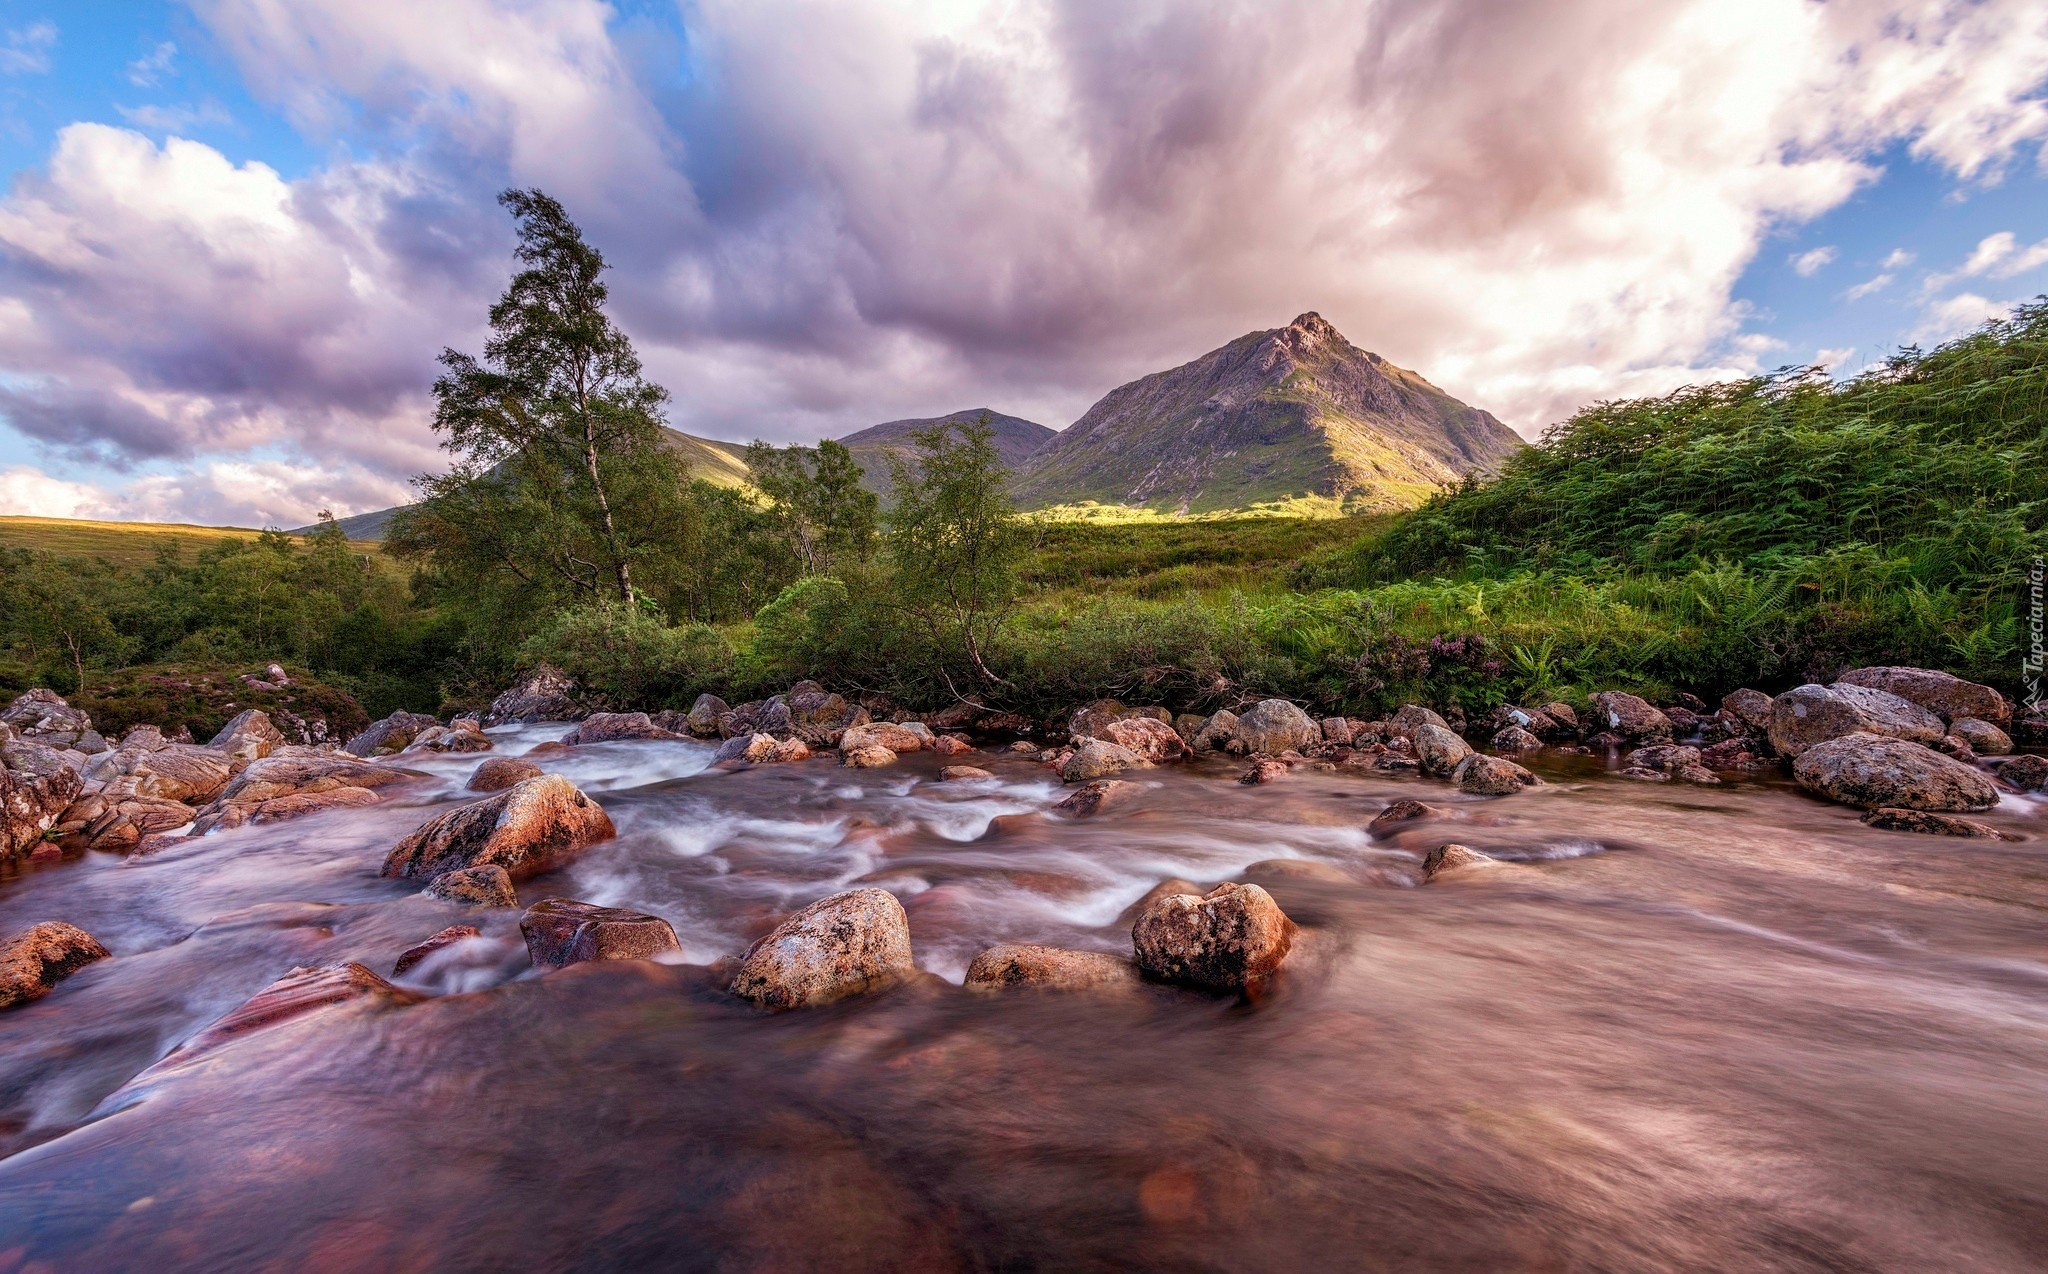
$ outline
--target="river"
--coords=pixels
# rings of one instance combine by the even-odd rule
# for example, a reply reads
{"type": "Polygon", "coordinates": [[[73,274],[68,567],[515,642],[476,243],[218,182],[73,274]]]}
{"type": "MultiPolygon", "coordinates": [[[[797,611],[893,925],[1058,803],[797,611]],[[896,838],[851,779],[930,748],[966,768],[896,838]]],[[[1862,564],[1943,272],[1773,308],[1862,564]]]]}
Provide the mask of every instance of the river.
{"type": "MultiPolygon", "coordinates": [[[[1546,786],[1487,801],[1414,777],[1306,772],[1247,788],[1227,758],[1144,772],[1142,793],[1085,821],[1048,815],[1061,787],[1028,759],[975,757],[996,780],[940,783],[930,753],[862,772],[821,759],[731,772],[708,769],[709,744],[647,741],[586,746],[548,760],[606,807],[621,833],[562,871],[520,885],[521,904],[556,895],[650,911],[675,924],[682,958],[530,970],[513,910],[470,911],[376,875],[389,846],[461,792],[476,755],[422,761],[432,778],[378,806],[217,834],[136,862],[92,854],[0,875],[0,933],[59,918],[89,930],[115,953],[0,1022],[0,1271],[899,1270],[2035,1270],[2048,1268],[2048,867],[2042,802],[2010,796],[1984,819],[2026,838],[2009,843],[1878,832],[1774,777],[1704,789],[1614,779],[1596,758],[1537,755],[1546,786]],[[1275,858],[1319,863],[1254,871],[1304,931],[1273,991],[1251,1004],[1162,988],[1112,995],[965,991],[957,985],[976,951],[1009,940],[1129,953],[1128,905],[1164,878],[1222,881],[1275,858]],[[704,965],[739,952],[793,908],[858,882],[902,898],[925,980],[821,1009],[768,1015],[722,995],[704,965]],[[354,959],[387,976],[398,952],[458,922],[483,930],[395,981],[427,999],[310,1014],[173,1057],[173,1050],[292,967],[354,959]],[[1515,861],[1513,868],[1420,884],[1421,854],[1450,838],[1515,861]],[[1463,816],[1372,840],[1365,825],[1400,797],[1421,797],[1463,816]]],[[[515,755],[565,730],[564,726],[498,729],[496,755],[515,755]]]]}

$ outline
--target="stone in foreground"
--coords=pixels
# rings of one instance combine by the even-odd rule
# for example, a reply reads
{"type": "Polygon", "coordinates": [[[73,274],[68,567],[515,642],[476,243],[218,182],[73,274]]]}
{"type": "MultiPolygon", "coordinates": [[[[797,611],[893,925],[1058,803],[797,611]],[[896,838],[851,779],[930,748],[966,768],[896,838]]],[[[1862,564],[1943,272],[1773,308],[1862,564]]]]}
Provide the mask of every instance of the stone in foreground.
{"type": "Polygon", "coordinates": [[[61,921],[42,922],[0,946],[0,1010],[46,996],[56,983],[78,969],[111,954],[103,945],[81,929],[61,921]]]}
{"type": "Polygon", "coordinates": [[[783,1009],[814,1006],[888,985],[914,972],[907,917],[899,901],[887,891],[866,887],[823,898],[787,918],[748,952],[730,986],[732,994],[766,1008],[783,1009]]]}
{"type": "Polygon", "coordinates": [[[1423,773],[1433,777],[1449,777],[1473,752],[1465,740],[1449,728],[1424,722],[1413,727],[1410,738],[1423,773]]]}
{"type": "Polygon", "coordinates": [[[1905,699],[1949,721],[1965,718],[1976,718],[2001,727],[2011,719],[2010,706],[1996,689],[1933,670],[1902,666],[1886,666],[1857,669],[1842,675],[1835,684],[1874,688],[1905,699]]]}
{"type": "Polygon", "coordinates": [[[493,864],[503,867],[514,881],[530,877],[565,862],[590,845],[614,837],[616,829],[601,807],[559,775],[547,775],[520,783],[503,793],[436,817],[402,840],[389,854],[381,873],[387,877],[430,879],[448,871],[493,864]]]}
{"type": "Polygon", "coordinates": [[[1775,699],[1769,733],[1770,744],[1782,755],[1795,758],[1817,744],[1859,732],[1931,744],[1943,738],[1946,730],[1939,716],[1884,690],[1843,683],[1829,686],[1806,684],[1786,692],[1775,699]]]}
{"type": "Polygon", "coordinates": [[[548,898],[535,903],[523,915],[520,926],[535,968],[558,968],[577,963],[599,960],[649,959],[681,948],[672,926],[660,917],[563,898],[548,898]]]}
{"type": "Polygon", "coordinates": [[[456,925],[444,928],[420,943],[404,951],[396,960],[393,970],[393,976],[402,975],[443,949],[467,938],[479,936],[480,932],[474,925],[456,925]]]}
{"type": "Polygon", "coordinates": [[[1137,785],[1124,780],[1112,779],[1097,779],[1084,784],[1052,807],[1057,811],[1075,817],[1089,817],[1113,805],[1137,790],[1137,785]]]}
{"type": "Polygon", "coordinates": [[[1900,808],[1877,808],[1863,815],[1860,821],[1871,827],[1884,830],[1973,838],[2006,840],[2013,839],[2010,835],[1985,823],[1952,815],[1900,808]]]}
{"type": "Polygon", "coordinates": [[[1425,881],[1432,882],[1449,875],[1466,873],[1499,865],[1499,860],[1462,844],[1445,843],[1430,851],[1423,860],[1422,870],[1425,881]]]}
{"type": "Polygon", "coordinates": [[[501,865],[487,865],[446,872],[434,878],[422,892],[427,896],[445,901],[492,907],[510,907],[516,905],[517,897],[511,877],[501,865]]]}
{"type": "Polygon", "coordinates": [[[981,952],[966,970],[965,987],[987,990],[1022,987],[1067,991],[1134,987],[1141,981],[1130,961],[1106,953],[1071,950],[1039,945],[1005,944],[981,952]]]}
{"type": "Polygon", "coordinates": [[[1321,730],[1304,711],[1290,701],[1279,699],[1269,699],[1261,702],[1238,717],[1233,727],[1233,742],[1245,753],[1277,755],[1290,750],[1300,751],[1321,742],[1321,730]]]}
{"type": "Polygon", "coordinates": [[[1268,892],[1256,885],[1225,883],[1203,897],[1183,894],[1158,898],[1139,915],[1132,932],[1137,964],[1151,978],[1219,993],[1256,991],[1274,975],[1292,947],[1297,929],[1268,892]]]}
{"type": "Polygon", "coordinates": [[[1803,751],[1793,766],[1794,778],[1804,787],[1828,799],[1865,809],[1894,808],[1939,812],[1972,812],[1990,809],[1998,803],[1997,789],[1984,773],[1913,742],[1860,732],[1816,744],[1803,751]]]}

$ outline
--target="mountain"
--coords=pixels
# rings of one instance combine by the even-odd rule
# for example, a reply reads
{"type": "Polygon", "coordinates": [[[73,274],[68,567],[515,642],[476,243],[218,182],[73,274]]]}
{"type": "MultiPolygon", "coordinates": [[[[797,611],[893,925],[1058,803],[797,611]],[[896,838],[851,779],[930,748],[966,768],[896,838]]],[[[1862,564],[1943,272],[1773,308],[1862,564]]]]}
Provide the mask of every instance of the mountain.
{"type": "Polygon", "coordinates": [[[892,454],[908,457],[914,448],[913,432],[946,423],[973,423],[986,414],[994,434],[993,443],[1004,463],[1014,472],[1022,471],[1028,459],[1059,434],[1046,426],[983,408],[961,410],[936,418],[894,420],[873,426],[836,440],[848,447],[864,471],[862,485],[886,498],[891,485],[889,458],[892,454]]]}
{"type": "Polygon", "coordinates": [[[1333,497],[1349,509],[1407,507],[1474,471],[1490,472],[1525,443],[1491,414],[1465,405],[1421,377],[1355,346],[1313,311],[1278,329],[1251,333],[1177,368],[1145,376],[1113,390],[1031,458],[1013,491],[1024,508],[1093,501],[1198,514],[1305,496],[1333,497]]]}

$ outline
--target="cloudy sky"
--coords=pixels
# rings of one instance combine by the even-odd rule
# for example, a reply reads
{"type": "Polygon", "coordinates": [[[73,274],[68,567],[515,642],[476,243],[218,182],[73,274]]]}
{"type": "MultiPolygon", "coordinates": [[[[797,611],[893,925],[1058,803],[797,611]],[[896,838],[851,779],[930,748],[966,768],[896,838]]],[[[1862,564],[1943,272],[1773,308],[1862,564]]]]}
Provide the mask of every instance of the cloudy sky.
{"type": "Polygon", "coordinates": [[[1666,0],[1012,0],[1002,3],[595,0],[0,0],[0,512],[283,525],[402,501],[408,476],[436,465],[427,391],[441,347],[479,348],[483,310],[509,273],[510,225],[491,197],[505,185],[538,185],[561,199],[614,264],[615,311],[674,400],[672,424],[718,438],[812,439],[887,419],[985,405],[1063,427],[1115,384],[1314,308],[1351,337],[1533,435],[1586,401],[1815,360],[1847,375],[1904,342],[1935,343],[2048,288],[2048,7],[2038,1],[1666,0]]]}

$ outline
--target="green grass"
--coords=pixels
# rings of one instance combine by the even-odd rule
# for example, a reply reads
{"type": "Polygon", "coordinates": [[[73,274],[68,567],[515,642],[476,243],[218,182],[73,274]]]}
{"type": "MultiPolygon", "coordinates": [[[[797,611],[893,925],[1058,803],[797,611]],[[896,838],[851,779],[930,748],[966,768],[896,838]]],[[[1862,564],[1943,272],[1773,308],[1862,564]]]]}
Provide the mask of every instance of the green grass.
{"type": "MultiPolygon", "coordinates": [[[[132,568],[150,564],[162,544],[175,544],[186,557],[225,539],[255,542],[262,532],[248,528],[65,519],[8,515],[0,517],[0,547],[41,550],[63,557],[99,558],[117,567],[132,568]]],[[[380,543],[373,540],[350,541],[356,552],[383,560],[380,543]]]]}
{"type": "Polygon", "coordinates": [[[1213,595],[1224,591],[1261,592],[1284,586],[1287,576],[1314,554],[1356,540],[1389,520],[1384,516],[1364,518],[1245,517],[1193,519],[1147,518],[1080,519],[1042,522],[1035,529],[1036,548],[1022,570],[1022,581],[1032,593],[1098,595],[1107,590],[1134,597],[1167,598],[1190,594],[1213,595]]]}

